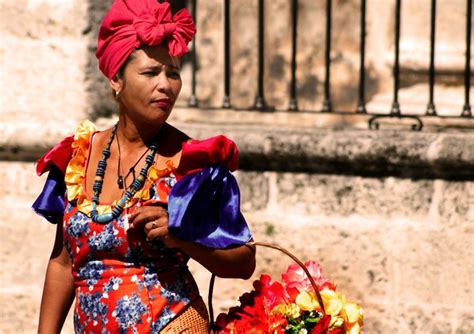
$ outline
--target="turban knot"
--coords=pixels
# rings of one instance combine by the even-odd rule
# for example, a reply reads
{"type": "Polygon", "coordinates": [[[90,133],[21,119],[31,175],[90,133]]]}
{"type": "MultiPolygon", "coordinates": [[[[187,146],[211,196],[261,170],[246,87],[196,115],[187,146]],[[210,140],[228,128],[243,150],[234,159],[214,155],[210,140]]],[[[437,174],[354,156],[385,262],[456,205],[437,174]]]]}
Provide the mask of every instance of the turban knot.
{"type": "Polygon", "coordinates": [[[187,45],[192,39],[196,31],[192,17],[186,9],[182,9],[172,16],[169,2],[160,3],[155,0],[115,0],[102,22],[99,32],[97,54],[100,70],[110,79],[115,75],[131,53],[142,44],[152,46],[167,43],[169,54],[173,56],[182,56],[189,51],[187,45]]]}

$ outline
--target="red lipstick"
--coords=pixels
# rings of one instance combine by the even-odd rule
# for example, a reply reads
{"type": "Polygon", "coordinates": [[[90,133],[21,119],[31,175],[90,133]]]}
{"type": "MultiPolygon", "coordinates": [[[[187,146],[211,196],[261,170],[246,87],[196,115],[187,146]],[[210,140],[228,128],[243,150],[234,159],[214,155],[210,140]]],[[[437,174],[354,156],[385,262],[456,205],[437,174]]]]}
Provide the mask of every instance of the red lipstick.
{"type": "Polygon", "coordinates": [[[171,107],[173,103],[172,103],[171,99],[167,98],[162,98],[164,99],[160,99],[154,100],[153,99],[152,104],[160,108],[161,109],[168,111],[171,107]]]}

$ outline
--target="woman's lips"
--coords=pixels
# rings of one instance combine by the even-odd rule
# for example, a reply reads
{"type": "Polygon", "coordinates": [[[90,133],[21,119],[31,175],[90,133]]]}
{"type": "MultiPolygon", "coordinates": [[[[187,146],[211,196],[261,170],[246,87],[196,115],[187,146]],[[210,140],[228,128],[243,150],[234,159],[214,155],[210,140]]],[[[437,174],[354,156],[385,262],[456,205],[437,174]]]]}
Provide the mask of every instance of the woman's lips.
{"type": "Polygon", "coordinates": [[[166,111],[170,109],[172,105],[172,104],[171,100],[167,99],[162,99],[158,100],[153,100],[151,104],[160,108],[161,109],[166,110],[166,111]]]}

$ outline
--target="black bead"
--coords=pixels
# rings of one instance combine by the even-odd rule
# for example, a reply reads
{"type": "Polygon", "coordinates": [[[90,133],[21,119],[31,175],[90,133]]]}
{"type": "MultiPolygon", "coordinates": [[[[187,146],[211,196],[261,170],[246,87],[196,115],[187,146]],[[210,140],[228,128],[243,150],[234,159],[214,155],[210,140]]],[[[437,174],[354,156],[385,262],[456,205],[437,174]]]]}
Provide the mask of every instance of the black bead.
{"type": "Polygon", "coordinates": [[[118,187],[119,189],[123,189],[124,187],[124,181],[122,176],[119,176],[117,180],[118,187]]]}

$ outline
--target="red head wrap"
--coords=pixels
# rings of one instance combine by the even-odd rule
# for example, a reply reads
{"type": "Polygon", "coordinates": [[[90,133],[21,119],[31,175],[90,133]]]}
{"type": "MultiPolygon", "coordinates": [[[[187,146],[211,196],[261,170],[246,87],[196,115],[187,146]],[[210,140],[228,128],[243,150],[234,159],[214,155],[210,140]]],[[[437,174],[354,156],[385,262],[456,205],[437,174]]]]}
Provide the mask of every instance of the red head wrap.
{"type": "Polygon", "coordinates": [[[170,56],[181,56],[188,52],[187,44],[191,41],[196,31],[192,17],[186,9],[182,9],[172,16],[170,4],[166,2],[160,3],[155,0],[115,0],[109,11],[105,16],[100,27],[98,38],[98,45],[96,56],[99,62],[99,69],[111,80],[129,56],[134,50],[142,45],[154,46],[166,41],[170,56]]]}

